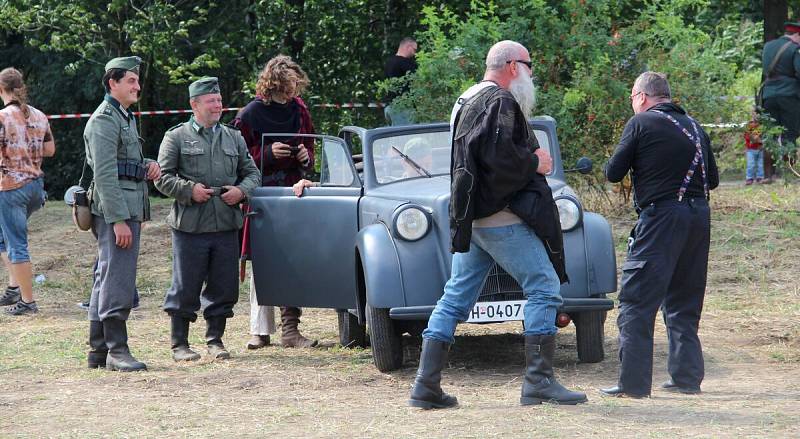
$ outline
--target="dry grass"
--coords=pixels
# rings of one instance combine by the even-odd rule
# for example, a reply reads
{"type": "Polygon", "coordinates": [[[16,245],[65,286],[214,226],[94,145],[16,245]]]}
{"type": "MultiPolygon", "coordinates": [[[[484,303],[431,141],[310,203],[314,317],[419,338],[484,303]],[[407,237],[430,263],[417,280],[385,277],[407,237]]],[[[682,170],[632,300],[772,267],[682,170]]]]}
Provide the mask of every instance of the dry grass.
{"type": "MultiPolygon", "coordinates": [[[[800,359],[800,293],[797,282],[800,224],[798,186],[725,187],[715,192],[710,277],[701,334],[705,349],[707,372],[702,396],[678,396],[656,390],[649,401],[600,398],[594,389],[614,382],[617,373],[615,313],[610,314],[607,326],[606,361],[598,364],[577,364],[574,333],[571,327],[559,333],[556,365],[559,378],[565,385],[588,392],[590,403],[575,407],[521,407],[517,405],[523,359],[519,324],[462,326],[442,385],[461,399],[460,409],[424,413],[406,407],[405,402],[415,369],[418,340],[406,339],[407,366],[391,375],[376,372],[369,350],[338,348],[335,315],[327,310],[309,310],[303,319],[303,331],[323,340],[326,349],[294,350],[272,346],[252,353],[243,349],[248,327],[246,284],[225,339],[234,357],[231,361],[180,365],[171,361],[167,318],[159,309],[171,273],[169,231],[162,221],[168,205],[157,202],[155,221],[145,229],[139,283],[143,302],[130,321],[131,349],[151,367],[148,373],[122,374],[85,369],[86,316],[74,306],[88,291],[93,248],[91,236],[72,230],[63,207],[54,203],[32,218],[31,239],[36,271],[48,277],[37,289],[42,312],[33,318],[0,317],[0,403],[6,415],[0,418],[0,437],[148,437],[200,435],[258,437],[277,435],[296,437],[566,437],[796,437],[800,383],[797,370],[800,359]]],[[[635,217],[626,209],[608,208],[619,250],[635,217]]],[[[665,335],[657,321],[655,383],[665,380],[665,335]]],[[[191,341],[201,346],[202,325],[193,325],[191,341]]]]}

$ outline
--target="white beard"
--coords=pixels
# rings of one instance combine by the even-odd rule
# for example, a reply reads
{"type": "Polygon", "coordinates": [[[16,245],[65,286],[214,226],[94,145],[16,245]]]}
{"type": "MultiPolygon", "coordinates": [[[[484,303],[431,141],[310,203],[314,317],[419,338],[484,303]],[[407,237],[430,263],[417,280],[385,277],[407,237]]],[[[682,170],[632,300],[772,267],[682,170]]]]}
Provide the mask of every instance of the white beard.
{"type": "Polygon", "coordinates": [[[521,67],[517,70],[521,73],[510,83],[509,90],[517,101],[526,119],[530,118],[536,103],[536,90],[531,77],[525,69],[521,67]]]}

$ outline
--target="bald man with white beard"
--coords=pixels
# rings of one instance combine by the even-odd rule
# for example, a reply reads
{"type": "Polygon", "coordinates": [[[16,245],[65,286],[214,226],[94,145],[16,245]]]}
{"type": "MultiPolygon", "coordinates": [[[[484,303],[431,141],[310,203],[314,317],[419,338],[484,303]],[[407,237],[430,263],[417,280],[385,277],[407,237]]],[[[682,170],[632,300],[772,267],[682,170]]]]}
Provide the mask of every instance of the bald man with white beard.
{"type": "Polygon", "coordinates": [[[540,148],[528,122],[535,103],[535,90],[532,79],[530,54],[525,47],[513,41],[501,41],[488,50],[484,80],[471,87],[458,98],[451,115],[451,130],[453,137],[450,214],[452,265],[451,275],[423,333],[423,343],[418,371],[409,401],[409,405],[423,409],[455,407],[458,399],[443,392],[440,386],[441,375],[457,324],[466,320],[479,295],[483,283],[493,263],[497,263],[519,283],[528,302],[524,305],[526,367],[519,403],[528,406],[545,402],[572,405],[588,401],[584,393],[569,391],[555,380],[552,366],[555,347],[555,316],[561,303],[560,284],[567,281],[563,257],[563,244],[557,212],[545,175],[551,171],[552,160],[548,152],[540,148]]]}

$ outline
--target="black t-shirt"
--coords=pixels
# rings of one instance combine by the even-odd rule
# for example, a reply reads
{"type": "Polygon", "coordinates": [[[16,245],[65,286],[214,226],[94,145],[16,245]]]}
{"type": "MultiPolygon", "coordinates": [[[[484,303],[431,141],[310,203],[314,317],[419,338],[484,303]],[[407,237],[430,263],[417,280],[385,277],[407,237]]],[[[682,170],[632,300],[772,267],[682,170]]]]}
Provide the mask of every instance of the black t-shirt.
{"type": "MultiPolygon", "coordinates": [[[[397,55],[393,55],[387,59],[385,65],[385,74],[387,78],[403,77],[406,73],[416,71],[417,66],[415,58],[408,58],[397,55]]],[[[400,94],[407,92],[407,87],[404,87],[400,93],[391,93],[387,94],[387,99],[392,100],[400,94]]]]}
{"type": "MultiPolygon", "coordinates": [[[[682,108],[672,103],[661,103],[631,118],[625,126],[619,143],[605,168],[605,174],[610,182],[620,182],[630,168],[636,201],[641,208],[652,202],[667,199],[677,199],[678,193],[696,152],[696,146],[672,121],[651,110],[660,110],[674,117],[689,133],[693,134],[692,124],[682,108]]],[[[710,190],[716,188],[719,183],[718,169],[710,146],[710,138],[696,122],[701,141],[708,185],[710,190]]],[[[700,166],[698,164],[684,197],[705,197],[700,166]]]]}

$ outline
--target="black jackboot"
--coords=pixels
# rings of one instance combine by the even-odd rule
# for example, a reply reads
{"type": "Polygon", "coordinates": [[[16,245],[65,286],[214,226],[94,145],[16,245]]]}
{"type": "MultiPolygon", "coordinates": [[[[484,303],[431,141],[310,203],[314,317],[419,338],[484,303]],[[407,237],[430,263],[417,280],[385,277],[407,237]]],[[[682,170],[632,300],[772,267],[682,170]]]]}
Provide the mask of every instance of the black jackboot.
{"type": "Polygon", "coordinates": [[[226,349],[222,341],[226,325],[227,317],[211,317],[206,320],[207,325],[206,338],[207,346],[209,355],[214,359],[230,359],[230,354],[226,349]]]}
{"type": "Polygon", "coordinates": [[[195,361],[200,359],[202,357],[197,353],[190,349],[188,339],[190,320],[177,315],[171,315],[171,346],[173,359],[176,361],[195,361]]]}
{"type": "Polygon", "coordinates": [[[444,342],[430,339],[423,339],[418,371],[411,393],[409,401],[410,406],[426,409],[439,408],[450,408],[458,405],[457,398],[444,393],[440,386],[441,372],[447,361],[447,355],[450,345],[444,342]]]}
{"type": "Polygon", "coordinates": [[[127,343],[128,339],[127,332],[126,321],[117,319],[110,318],[102,321],[104,336],[108,350],[106,365],[107,370],[127,372],[130,371],[143,371],[147,369],[145,364],[136,360],[131,354],[127,343]]]}
{"type": "Polygon", "coordinates": [[[585,393],[569,391],[555,380],[552,366],[555,350],[555,335],[525,335],[525,344],[526,368],[520,400],[521,405],[532,405],[544,402],[566,405],[573,405],[588,401],[585,393]]]}
{"type": "Polygon", "coordinates": [[[89,340],[90,350],[87,357],[88,368],[105,368],[107,358],[108,350],[104,336],[103,327],[103,323],[100,321],[90,321],[89,330],[89,340]]]}

